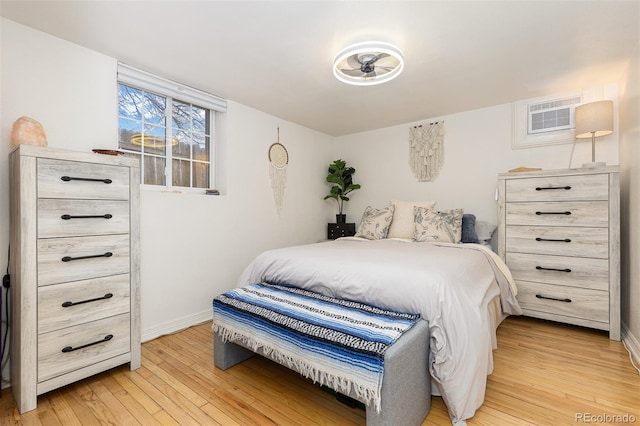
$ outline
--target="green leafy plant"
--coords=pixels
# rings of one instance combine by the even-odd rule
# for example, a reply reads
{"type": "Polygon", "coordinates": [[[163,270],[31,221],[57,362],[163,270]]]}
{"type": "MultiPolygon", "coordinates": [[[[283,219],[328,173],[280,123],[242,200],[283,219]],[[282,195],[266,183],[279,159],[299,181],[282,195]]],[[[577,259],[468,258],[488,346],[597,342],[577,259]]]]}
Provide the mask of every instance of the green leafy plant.
{"type": "Polygon", "coordinates": [[[342,215],[344,201],[349,201],[348,193],[361,188],[361,185],[353,183],[353,175],[356,171],[353,167],[347,166],[345,161],[338,159],[329,165],[326,181],[331,184],[330,193],[323,198],[326,200],[331,198],[335,199],[338,205],[339,214],[342,215]]]}

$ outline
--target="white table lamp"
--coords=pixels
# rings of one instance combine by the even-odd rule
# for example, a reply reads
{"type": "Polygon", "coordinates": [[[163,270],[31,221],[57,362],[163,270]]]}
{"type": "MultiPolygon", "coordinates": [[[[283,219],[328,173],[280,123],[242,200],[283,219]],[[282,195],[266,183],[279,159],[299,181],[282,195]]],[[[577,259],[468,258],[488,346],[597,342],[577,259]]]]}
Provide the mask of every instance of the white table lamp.
{"type": "Polygon", "coordinates": [[[595,138],[612,134],[613,132],[613,102],[608,100],[603,101],[599,101],[581,105],[575,109],[575,135],[576,139],[581,139],[592,138],[592,163],[583,163],[582,167],[589,168],[604,166],[606,162],[595,162],[595,138]]]}

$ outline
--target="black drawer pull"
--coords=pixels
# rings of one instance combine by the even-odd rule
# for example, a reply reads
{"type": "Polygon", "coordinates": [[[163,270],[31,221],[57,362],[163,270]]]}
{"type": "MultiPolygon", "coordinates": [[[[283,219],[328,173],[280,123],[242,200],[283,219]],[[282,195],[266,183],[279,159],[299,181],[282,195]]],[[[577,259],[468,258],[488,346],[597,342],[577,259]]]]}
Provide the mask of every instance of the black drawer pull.
{"type": "Polygon", "coordinates": [[[570,273],[571,271],[571,269],[567,268],[560,269],[556,268],[549,268],[538,266],[535,267],[536,270],[553,271],[565,272],[570,273]]]}
{"type": "Polygon", "coordinates": [[[73,215],[65,214],[60,217],[64,220],[77,219],[98,218],[111,219],[113,216],[111,214],[97,215],[73,215]]]}
{"type": "Polygon", "coordinates": [[[112,334],[108,334],[101,340],[83,345],[75,347],[69,346],[64,347],[61,351],[64,353],[66,353],[78,350],[95,345],[106,342],[110,341],[114,336],[112,334]]]}
{"type": "Polygon", "coordinates": [[[534,240],[541,242],[539,241],[552,242],[561,242],[570,243],[571,241],[572,240],[567,238],[563,239],[547,239],[538,237],[534,240]]]}
{"type": "Polygon", "coordinates": [[[105,296],[90,299],[84,300],[77,302],[65,301],[61,306],[65,308],[73,306],[92,302],[102,300],[108,299],[113,297],[113,293],[108,293],[104,295],[105,296]]]}
{"type": "Polygon", "coordinates": [[[74,257],[66,256],[61,259],[62,262],[70,262],[70,261],[86,259],[102,257],[109,257],[113,256],[113,252],[107,252],[103,254],[74,257]]]}
{"type": "Polygon", "coordinates": [[[67,182],[73,180],[83,181],[102,182],[106,184],[111,184],[113,180],[106,178],[108,179],[92,178],[73,177],[67,176],[63,176],[62,175],[61,180],[67,182]]]}
{"type": "Polygon", "coordinates": [[[569,303],[573,302],[572,301],[572,300],[568,298],[559,298],[549,297],[538,294],[536,294],[536,298],[550,300],[559,301],[569,303]]]}
{"type": "Polygon", "coordinates": [[[559,212],[546,212],[536,211],[535,214],[538,215],[569,215],[573,214],[569,211],[559,212]]]}
{"type": "Polygon", "coordinates": [[[570,190],[571,188],[571,186],[561,186],[557,187],[536,187],[535,189],[536,191],[547,190],[570,190]]]}

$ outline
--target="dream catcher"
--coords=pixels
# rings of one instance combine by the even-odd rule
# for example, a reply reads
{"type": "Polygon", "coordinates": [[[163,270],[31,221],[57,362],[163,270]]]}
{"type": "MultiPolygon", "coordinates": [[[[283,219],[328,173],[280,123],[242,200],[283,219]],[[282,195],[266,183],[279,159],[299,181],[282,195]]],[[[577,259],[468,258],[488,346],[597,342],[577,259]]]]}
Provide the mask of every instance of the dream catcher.
{"type": "Polygon", "coordinates": [[[279,126],[278,129],[278,141],[270,146],[268,152],[268,156],[270,163],[270,173],[271,185],[278,215],[280,215],[285,191],[287,177],[286,170],[289,158],[288,153],[284,145],[281,144],[279,140],[279,126]]]}
{"type": "Polygon", "coordinates": [[[409,162],[411,169],[418,181],[422,182],[435,180],[439,173],[444,163],[444,122],[436,122],[424,127],[421,125],[410,128],[409,141],[409,162]]]}

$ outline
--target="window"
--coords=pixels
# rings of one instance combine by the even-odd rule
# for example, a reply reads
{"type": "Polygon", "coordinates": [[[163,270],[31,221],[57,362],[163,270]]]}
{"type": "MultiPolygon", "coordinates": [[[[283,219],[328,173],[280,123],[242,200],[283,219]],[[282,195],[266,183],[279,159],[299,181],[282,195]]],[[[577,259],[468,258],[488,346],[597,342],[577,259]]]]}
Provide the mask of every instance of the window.
{"type": "Polygon", "coordinates": [[[213,96],[151,75],[121,64],[118,70],[118,101],[119,147],[127,156],[141,158],[142,184],[167,187],[194,188],[209,188],[213,186],[215,131],[215,112],[226,110],[226,102],[213,96]]]}
{"type": "Polygon", "coordinates": [[[211,155],[212,112],[204,108],[119,83],[118,87],[119,97],[118,107],[119,113],[119,148],[132,156],[142,157],[142,175],[144,184],[153,185],[184,187],[209,188],[211,171],[211,155]],[[171,176],[170,184],[166,181],[171,176]]]}

